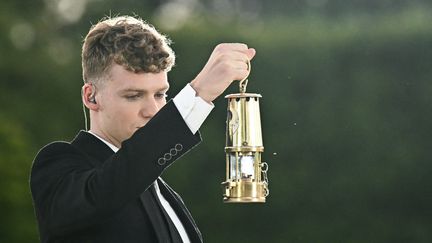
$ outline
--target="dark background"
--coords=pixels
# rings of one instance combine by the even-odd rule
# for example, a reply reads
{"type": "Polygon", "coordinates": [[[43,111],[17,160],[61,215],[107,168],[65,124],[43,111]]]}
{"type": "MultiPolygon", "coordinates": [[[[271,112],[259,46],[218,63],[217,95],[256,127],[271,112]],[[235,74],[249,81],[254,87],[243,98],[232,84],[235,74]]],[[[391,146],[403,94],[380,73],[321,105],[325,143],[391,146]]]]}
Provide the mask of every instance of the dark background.
{"type": "MultiPolygon", "coordinates": [[[[83,39],[91,25],[106,15],[136,14],[146,19],[171,38],[177,55],[177,65],[169,75],[172,87],[168,95],[172,97],[201,70],[215,45],[221,42],[244,42],[258,50],[253,63],[247,91],[262,94],[261,111],[265,151],[263,158],[269,165],[270,195],[265,204],[223,204],[221,182],[225,180],[225,135],[226,101],[221,97],[215,101],[216,107],[201,129],[205,142],[165,171],[164,177],[182,196],[195,218],[207,242],[432,242],[432,154],[431,150],[432,140],[432,2],[423,0],[274,0],[270,1],[248,0],[170,0],[137,1],[89,0],[7,0],[0,3],[0,242],[38,242],[38,236],[28,184],[28,175],[34,156],[41,147],[54,140],[71,140],[84,125],[80,96],[81,78],[80,48],[83,39]]],[[[225,94],[238,92],[238,85],[233,85],[225,94]]]]}

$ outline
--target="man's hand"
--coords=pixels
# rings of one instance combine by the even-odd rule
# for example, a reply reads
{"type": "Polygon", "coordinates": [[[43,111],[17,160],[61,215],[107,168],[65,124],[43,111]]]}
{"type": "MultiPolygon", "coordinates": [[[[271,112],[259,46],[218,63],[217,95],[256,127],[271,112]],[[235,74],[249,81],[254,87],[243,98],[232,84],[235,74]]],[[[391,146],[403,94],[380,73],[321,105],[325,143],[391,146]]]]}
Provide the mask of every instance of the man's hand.
{"type": "Polygon", "coordinates": [[[247,62],[253,58],[256,52],[254,48],[248,48],[247,44],[235,43],[224,43],[216,46],[204,68],[191,83],[192,86],[200,97],[206,101],[210,102],[217,98],[234,80],[241,80],[247,76],[249,72],[247,62]]]}

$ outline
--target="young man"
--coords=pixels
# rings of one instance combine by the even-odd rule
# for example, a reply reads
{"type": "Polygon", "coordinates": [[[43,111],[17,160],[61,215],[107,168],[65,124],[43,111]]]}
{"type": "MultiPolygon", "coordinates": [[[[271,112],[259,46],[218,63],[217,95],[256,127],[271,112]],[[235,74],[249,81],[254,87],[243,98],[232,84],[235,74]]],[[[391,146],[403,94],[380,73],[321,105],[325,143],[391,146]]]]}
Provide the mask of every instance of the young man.
{"type": "Polygon", "coordinates": [[[80,131],[72,142],[54,142],[44,147],[35,158],[30,178],[31,189],[42,242],[176,242],[202,242],[202,236],[181,198],[159,177],[168,166],[201,141],[198,129],[213,108],[212,101],[221,94],[233,80],[243,79],[248,73],[247,61],[254,57],[256,51],[243,44],[220,44],[215,48],[203,70],[170,101],[165,100],[168,88],[167,73],[174,64],[175,58],[167,39],[142,20],[126,16],[103,20],[91,28],[83,43],[82,58],[83,74],[82,101],[90,113],[90,131],[80,131]]]}

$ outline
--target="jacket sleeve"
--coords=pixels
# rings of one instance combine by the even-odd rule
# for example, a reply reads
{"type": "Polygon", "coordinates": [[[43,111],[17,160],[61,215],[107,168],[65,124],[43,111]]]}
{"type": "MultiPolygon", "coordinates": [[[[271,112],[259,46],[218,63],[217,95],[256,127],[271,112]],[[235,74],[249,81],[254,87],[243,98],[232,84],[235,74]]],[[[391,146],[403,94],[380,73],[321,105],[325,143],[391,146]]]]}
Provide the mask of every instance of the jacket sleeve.
{"type": "Polygon", "coordinates": [[[39,152],[34,161],[30,181],[30,185],[41,232],[46,232],[55,235],[61,235],[84,228],[101,221],[121,209],[123,205],[135,199],[157,179],[167,167],[201,141],[200,134],[192,134],[173,103],[169,101],[146,125],[135,132],[130,139],[124,141],[120,150],[103,162],[102,166],[95,167],[90,158],[69,143],[61,142],[56,142],[46,146],[39,152]]]}

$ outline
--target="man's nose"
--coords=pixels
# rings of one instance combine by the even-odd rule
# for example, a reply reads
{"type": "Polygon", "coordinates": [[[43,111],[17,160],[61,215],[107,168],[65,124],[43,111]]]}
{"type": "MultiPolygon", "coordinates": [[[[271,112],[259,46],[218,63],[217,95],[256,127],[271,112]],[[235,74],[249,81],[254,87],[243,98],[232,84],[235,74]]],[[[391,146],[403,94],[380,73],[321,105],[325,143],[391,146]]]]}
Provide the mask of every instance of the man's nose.
{"type": "Polygon", "coordinates": [[[158,112],[160,108],[158,103],[154,97],[150,98],[149,97],[145,103],[144,103],[142,108],[141,111],[142,116],[149,119],[151,118],[158,112]]]}

